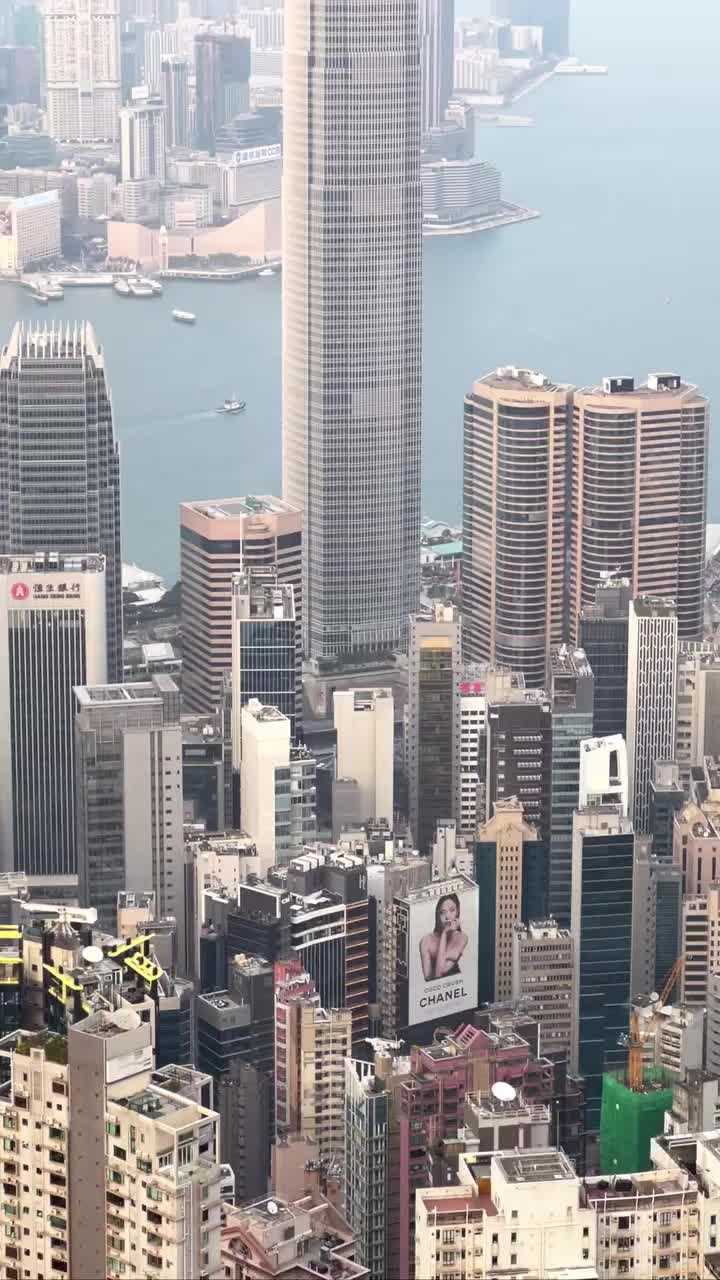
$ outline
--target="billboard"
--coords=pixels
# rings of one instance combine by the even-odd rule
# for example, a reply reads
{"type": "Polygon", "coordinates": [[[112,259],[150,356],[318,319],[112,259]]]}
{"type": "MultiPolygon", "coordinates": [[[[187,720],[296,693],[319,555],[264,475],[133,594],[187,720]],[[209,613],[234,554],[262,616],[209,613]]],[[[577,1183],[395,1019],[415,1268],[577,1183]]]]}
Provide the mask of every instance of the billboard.
{"type": "Polygon", "coordinates": [[[479,894],[478,885],[463,875],[434,882],[422,889],[408,895],[408,952],[407,961],[408,983],[408,1026],[478,1008],[478,928],[479,894]]]}

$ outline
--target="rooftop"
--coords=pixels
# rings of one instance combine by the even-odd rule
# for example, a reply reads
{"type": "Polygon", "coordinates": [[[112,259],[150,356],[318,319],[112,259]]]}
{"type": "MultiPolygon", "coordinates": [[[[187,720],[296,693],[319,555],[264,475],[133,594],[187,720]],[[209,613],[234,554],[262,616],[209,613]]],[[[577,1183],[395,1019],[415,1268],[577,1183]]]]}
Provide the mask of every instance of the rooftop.
{"type": "Polygon", "coordinates": [[[171,1117],[177,1118],[181,1112],[186,1112],[195,1105],[186,1098],[181,1096],[176,1096],[169,1091],[151,1086],[127,1098],[113,1099],[116,1105],[148,1118],[166,1120],[171,1117]]]}
{"type": "Polygon", "coordinates": [[[233,575],[232,590],[236,620],[245,621],[256,619],[279,621],[295,621],[295,606],[294,589],[292,584],[279,582],[276,571],[271,568],[255,568],[233,575]]]}
{"type": "Polygon", "coordinates": [[[659,617],[676,616],[676,602],[672,597],[666,597],[645,595],[634,599],[631,606],[637,617],[659,617]]]}
{"type": "Polygon", "coordinates": [[[573,648],[563,644],[551,650],[551,671],[554,676],[563,674],[588,676],[593,674],[585,652],[582,648],[573,648]]]}
{"type": "Polygon", "coordinates": [[[475,383],[473,389],[484,386],[503,391],[523,390],[547,393],[566,389],[560,384],[556,384],[543,373],[535,370],[513,366],[498,366],[496,370],[484,376],[475,383]]]}
{"type": "Polygon", "coordinates": [[[570,1181],[574,1182],[577,1176],[573,1167],[564,1152],[554,1149],[532,1150],[527,1152],[502,1155],[495,1158],[497,1166],[508,1182],[516,1184],[523,1183],[570,1181]]]}
{"type": "Polygon", "coordinates": [[[123,706],[135,702],[147,701],[161,698],[163,694],[179,694],[178,687],[171,676],[156,673],[150,681],[124,684],[111,684],[92,686],[75,686],[75,694],[79,707],[83,708],[92,705],[110,704],[118,706],[123,706]]]}
{"type": "Polygon", "coordinates": [[[79,359],[90,355],[97,367],[103,367],[104,359],[92,326],[87,323],[61,324],[29,325],[19,322],[14,326],[9,342],[3,349],[0,358],[0,368],[8,368],[13,360],[38,359],[45,361],[52,359],[79,359]]]}
{"type": "Polygon", "coordinates": [[[45,577],[49,573],[75,574],[105,571],[105,559],[103,555],[90,554],[82,555],[39,551],[32,555],[18,556],[0,556],[0,573],[5,574],[41,575],[45,577]]]}
{"type": "Polygon", "coordinates": [[[212,520],[235,520],[239,518],[267,514],[294,514],[298,509],[278,497],[268,495],[249,495],[241,497],[205,500],[182,504],[185,508],[212,520]]]}

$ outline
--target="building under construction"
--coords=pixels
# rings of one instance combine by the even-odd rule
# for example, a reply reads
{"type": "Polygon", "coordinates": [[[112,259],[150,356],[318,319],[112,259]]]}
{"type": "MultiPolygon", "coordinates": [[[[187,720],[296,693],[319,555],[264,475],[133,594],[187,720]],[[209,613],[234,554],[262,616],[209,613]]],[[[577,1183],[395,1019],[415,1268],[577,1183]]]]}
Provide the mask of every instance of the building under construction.
{"type": "Polygon", "coordinates": [[[649,1068],[644,1071],[642,1089],[631,1088],[625,1071],[606,1073],[603,1078],[600,1135],[600,1169],[603,1174],[621,1174],[651,1170],[650,1141],[664,1131],[664,1113],[673,1106],[672,1084],[667,1074],[660,1068],[649,1068]]]}

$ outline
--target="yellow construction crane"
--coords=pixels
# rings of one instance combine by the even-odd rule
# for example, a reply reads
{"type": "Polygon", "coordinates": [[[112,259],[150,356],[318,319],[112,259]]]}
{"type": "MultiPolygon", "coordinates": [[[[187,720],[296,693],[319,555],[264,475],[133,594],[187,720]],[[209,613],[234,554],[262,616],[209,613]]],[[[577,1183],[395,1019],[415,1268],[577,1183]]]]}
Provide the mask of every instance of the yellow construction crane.
{"type": "MultiPolygon", "coordinates": [[[[641,1032],[641,1019],[637,1012],[631,1011],[628,1041],[628,1087],[635,1092],[642,1092],[644,1082],[643,1061],[644,1038],[641,1032]]],[[[681,954],[676,959],[668,976],[660,996],[655,1004],[655,1008],[662,1008],[666,1002],[681,974],[685,960],[685,955],[681,954]]]]}

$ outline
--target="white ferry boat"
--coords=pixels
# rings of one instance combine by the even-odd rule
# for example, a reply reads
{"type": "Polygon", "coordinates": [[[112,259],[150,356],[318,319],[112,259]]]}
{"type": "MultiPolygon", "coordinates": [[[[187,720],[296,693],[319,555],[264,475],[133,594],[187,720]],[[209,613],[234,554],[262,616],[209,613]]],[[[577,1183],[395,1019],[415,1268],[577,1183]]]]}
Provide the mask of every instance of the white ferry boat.
{"type": "Polygon", "coordinates": [[[196,315],[193,313],[177,309],[173,309],[172,313],[172,318],[179,323],[190,324],[194,324],[196,321],[196,315]]]}
{"type": "Polygon", "coordinates": [[[246,402],[235,398],[226,399],[222,405],[215,410],[219,414],[230,414],[230,415],[242,413],[246,407],[246,402]]]}
{"type": "Polygon", "coordinates": [[[119,295],[125,297],[131,296],[130,286],[126,280],[121,278],[115,281],[113,285],[113,290],[119,295]]]}

